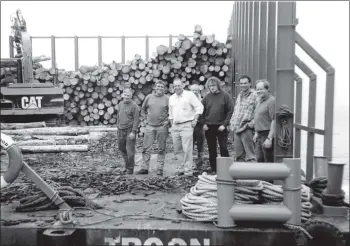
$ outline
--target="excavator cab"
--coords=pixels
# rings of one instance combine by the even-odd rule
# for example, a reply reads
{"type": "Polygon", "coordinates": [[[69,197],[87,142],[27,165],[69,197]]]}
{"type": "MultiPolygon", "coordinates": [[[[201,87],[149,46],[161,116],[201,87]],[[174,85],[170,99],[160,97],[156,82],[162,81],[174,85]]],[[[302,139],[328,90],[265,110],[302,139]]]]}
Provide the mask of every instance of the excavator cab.
{"type": "Polygon", "coordinates": [[[64,102],[62,89],[56,83],[34,83],[33,76],[32,45],[29,33],[27,31],[26,23],[21,14],[20,10],[17,10],[16,17],[12,17],[12,37],[13,43],[9,44],[16,50],[17,54],[11,58],[1,58],[0,102],[1,115],[0,122],[23,122],[44,121],[49,125],[59,125],[64,123],[64,102]]]}

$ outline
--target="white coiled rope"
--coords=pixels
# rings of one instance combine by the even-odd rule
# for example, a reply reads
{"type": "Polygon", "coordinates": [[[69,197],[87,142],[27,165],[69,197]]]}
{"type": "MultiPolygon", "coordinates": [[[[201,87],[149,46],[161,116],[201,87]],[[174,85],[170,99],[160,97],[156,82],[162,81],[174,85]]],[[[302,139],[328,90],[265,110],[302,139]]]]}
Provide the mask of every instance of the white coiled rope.
{"type": "MultiPolygon", "coordinates": [[[[199,175],[197,184],[190,189],[190,193],[186,194],[180,201],[182,206],[182,213],[186,216],[197,221],[217,221],[217,190],[216,175],[208,175],[206,172],[201,175],[199,175]]],[[[235,190],[235,203],[248,204],[258,203],[269,204],[279,204],[283,203],[283,191],[281,186],[271,184],[267,182],[258,180],[234,180],[235,190]]],[[[311,215],[310,190],[307,186],[303,185],[302,184],[302,212],[301,210],[302,221],[310,220],[311,215]]]]}
{"type": "MultiPolygon", "coordinates": [[[[264,181],[262,181],[264,188],[262,191],[262,195],[264,202],[262,203],[267,204],[282,204],[283,202],[283,190],[281,186],[272,184],[264,181]]],[[[307,221],[310,219],[311,215],[311,211],[312,205],[310,201],[310,188],[302,184],[301,197],[301,217],[302,221],[307,221]]]]}
{"type": "MultiPolygon", "coordinates": [[[[216,175],[209,175],[206,173],[201,174],[203,175],[199,175],[197,184],[190,189],[190,193],[186,194],[180,201],[182,206],[182,213],[188,217],[195,220],[200,221],[217,221],[217,190],[216,175]]],[[[259,200],[259,193],[263,188],[261,182],[257,180],[236,180],[235,183],[235,202],[243,204],[251,204],[259,200]]]]}

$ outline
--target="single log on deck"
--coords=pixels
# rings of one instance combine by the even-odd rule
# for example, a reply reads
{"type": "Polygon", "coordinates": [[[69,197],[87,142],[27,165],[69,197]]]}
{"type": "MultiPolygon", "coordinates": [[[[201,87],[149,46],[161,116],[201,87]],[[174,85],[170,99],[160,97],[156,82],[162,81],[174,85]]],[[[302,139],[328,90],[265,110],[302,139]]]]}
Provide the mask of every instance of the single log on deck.
{"type": "Polygon", "coordinates": [[[27,123],[1,123],[1,130],[13,130],[20,129],[33,128],[37,128],[46,127],[46,123],[44,122],[31,122],[27,123]]]}
{"type": "Polygon", "coordinates": [[[40,135],[65,135],[74,136],[88,134],[90,130],[86,129],[62,129],[42,128],[31,128],[33,129],[29,129],[9,130],[2,130],[2,133],[12,135],[35,135],[33,134],[40,135]]]}
{"type": "Polygon", "coordinates": [[[52,135],[34,135],[31,137],[44,140],[56,140],[54,141],[61,140],[73,140],[77,141],[84,140],[90,141],[91,140],[97,140],[101,138],[103,134],[101,133],[94,133],[96,134],[86,135],[72,136],[56,135],[58,136],[52,135]]]}
{"type": "Polygon", "coordinates": [[[50,146],[23,146],[21,147],[22,153],[50,153],[69,152],[84,152],[88,151],[88,146],[86,145],[54,145],[50,146]]]}
{"type": "Polygon", "coordinates": [[[22,146],[40,146],[57,145],[66,145],[68,144],[67,140],[63,139],[57,140],[48,140],[50,139],[43,140],[39,140],[36,139],[32,140],[20,141],[16,142],[17,145],[21,147],[22,146]]]}

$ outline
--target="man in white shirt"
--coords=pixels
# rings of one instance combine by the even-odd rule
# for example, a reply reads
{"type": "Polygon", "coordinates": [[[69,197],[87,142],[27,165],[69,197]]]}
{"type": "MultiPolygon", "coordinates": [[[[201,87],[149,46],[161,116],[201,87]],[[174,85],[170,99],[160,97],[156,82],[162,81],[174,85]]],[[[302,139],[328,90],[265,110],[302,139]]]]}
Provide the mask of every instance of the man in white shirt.
{"type": "Polygon", "coordinates": [[[177,175],[193,175],[193,135],[194,127],[196,126],[198,118],[203,112],[203,105],[193,92],[184,90],[182,81],[177,78],[173,82],[175,93],[169,97],[169,118],[172,127],[171,132],[173,140],[174,149],[174,153],[178,159],[182,161],[178,168],[177,175]]]}

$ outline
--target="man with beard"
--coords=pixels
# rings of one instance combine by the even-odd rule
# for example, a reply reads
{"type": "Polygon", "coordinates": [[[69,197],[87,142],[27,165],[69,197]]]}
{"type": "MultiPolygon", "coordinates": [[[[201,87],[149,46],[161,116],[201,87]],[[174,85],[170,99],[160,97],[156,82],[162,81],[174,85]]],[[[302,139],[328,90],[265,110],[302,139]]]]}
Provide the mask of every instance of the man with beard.
{"type": "Polygon", "coordinates": [[[168,108],[169,97],[164,94],[165,83],[160,80],[155,84],[155,93],[147,96],[144,101],[141,108],[141,115],[146,116],[147,118],[147,124],[145,128],[143,143],[143,149],[142,153],[143,159],[141,170],[140,170],[135,174],[148,174],[149,170],[149,166],[151,155],[150,151],[156,138],[158,145],[157,168],[157,175],[163,175],[163,170],[165,158],[166,150],[166,141],[168,136],[169,122],[168,118],[168,114],[169,106],[168,108]]]}
{"type": "Polygon", "coordinates": [[[171,132],[173,140],[174,148],[174,153],[178,160],[183,160],[178,168],[177,175],[184,175],[193,176],[193,135],[194,127],[196,126],[198,118],[203,112],[203,106],[193,92],[184,90],[182,81],[177,78],[173,82],[175,93],[169,97],[169,118],[172,127],[171,132]]]}
{"type": "Polygon", "coordinates": [[[118,122],[118,146],[124,160],[125,164],[125,168],[124,173],[129,174],[133,174],[134,170],[135,162],[135,152],[136,138],[136,134],[139,124],[139,108],[136,103],[132,99],[132,92],[130,88],[125,88],[122,95],[124,100],[119,104],[118,117],[117,116],[118,122]]]}
{"type": "Polygon", "coordinates": [[[256,83],[256,91],[258,98],[258,102],[257,106],[255,110],[254,121],[255,134],[253,140],[255,143],[255,150],[257,162],[274,162],[274,147],[273,140],[275,136],[275,104],[276,102],[275,97],[270,94],[270,86],[268,80],[258,80],[256,83]]]}
{"type": "Polygon", "coordinates": [[[257,97],[255,92],[251,88],[251,81],[250,77],[245,75],[239,79],[241,92],[238,95],[231,120],[231,129],[234,134],[235,160],[240,162],[244,161],[251,162],[256,162],[253,139],[254,134],[253,130],[254,126],[254,112],[256,105],[257,97]]]}
{"type": "Polygon", "coordinates": [[[215,175],[216,171],[217,145],[216,144],[218,139],[220,149],[220,153],[221,157],[229,157],[227,145],[228,135],[227,127],[229,126],[231,117],[233,112],[233,102],[230,95],[226,92],[221,90],[220,84],[220,80],[215,77],[211,77],[207,79],[206,85],[210,92],[203,98],[202,102],[204,109],[201,119],[204,125],[203,128],[204,129],[209,151],[209,160],[210,162],[211,170],[215,175]]]}

